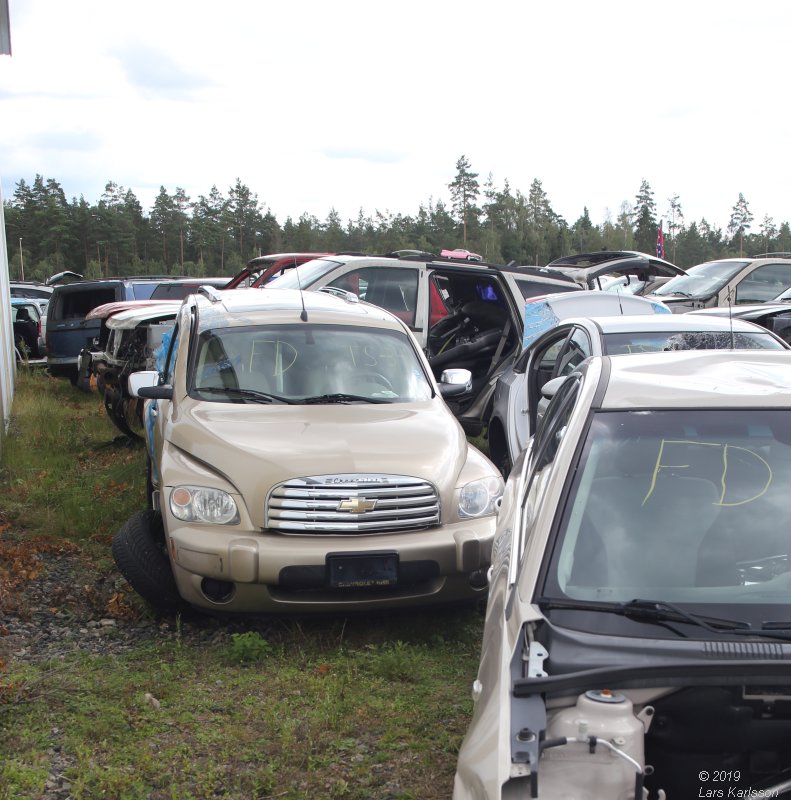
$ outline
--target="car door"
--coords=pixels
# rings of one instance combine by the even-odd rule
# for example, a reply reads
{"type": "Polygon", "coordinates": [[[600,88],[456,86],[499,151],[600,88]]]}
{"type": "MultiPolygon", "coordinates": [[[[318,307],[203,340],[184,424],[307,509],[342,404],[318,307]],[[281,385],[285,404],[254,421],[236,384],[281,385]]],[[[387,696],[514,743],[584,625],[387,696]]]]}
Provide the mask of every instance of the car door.
{"type": "Polygon", "coordinates": [[[529,411],[529,398],[532,393],[528,388],[530,383],[537,383],[537,389],[552,377],[558,359],[573,326],[567,325],[559,325],[544,335],[518,357],[509,376],[507,407],[507,435],[512,464],[525,447],[532,433],[529,411]]]}
{"type": "Polygon", "coordinates": [[[532,435],[544,414],[549,401],[541,392],[543,386],[550,380],[568,375],[583,361],[595,353],[590,333],[578,323],[562,327],[566,334],[560,341],[549,334],[534,345],[536,352],[534,358],[530,360],[527,372],[526,414],[527,420],[526,436],[532,435]]]}
{"type": "MultiPolygon", "coordinates": [[[[732,304],[743,304],[760,303],[772,300],[791,285],[791,263],[778,263],[776,264],[765,264],[757,267],[741,278],[735,286],[735,292],[732,296],[732,304]]],[[[728,305],[727,293],[724,298],[720,300],[720,305],[728,305]]]]}
{"type": "Polygon", "coordinates": [[[356,294],[363,300],[385,309],[406,323],[416,335],[422,332],[424,315],[419,313],[421,299],[419,269],[418,265],[371,265],[357,268],[345,269],[330,276],[326,285],[356,294]]]}

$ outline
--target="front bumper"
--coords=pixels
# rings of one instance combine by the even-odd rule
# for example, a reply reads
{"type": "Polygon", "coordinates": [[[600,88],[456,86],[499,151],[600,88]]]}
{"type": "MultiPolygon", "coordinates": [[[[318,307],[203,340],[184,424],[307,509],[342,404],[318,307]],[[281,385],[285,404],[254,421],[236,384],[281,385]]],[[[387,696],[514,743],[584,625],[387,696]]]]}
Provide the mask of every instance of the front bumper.
{"type": "Polygon", "coordinates": [[[494,516],[451,524],[428,530],[376,535],[283,535],[232,527],[184,523],[164,512],[168,549],[179,592],[186,601],[196,606],[226,611],[257,613],[297,611],[308,612],[411,606],[435,603],[452,603],[479,598],[486,590],[484,575],[489,564],[495,525],[494,516]],[[396,554],[398,561],[398,581],[392,585],[357,588],[332,588],[329,583],[328,556],[383,554],[396,554]]]}

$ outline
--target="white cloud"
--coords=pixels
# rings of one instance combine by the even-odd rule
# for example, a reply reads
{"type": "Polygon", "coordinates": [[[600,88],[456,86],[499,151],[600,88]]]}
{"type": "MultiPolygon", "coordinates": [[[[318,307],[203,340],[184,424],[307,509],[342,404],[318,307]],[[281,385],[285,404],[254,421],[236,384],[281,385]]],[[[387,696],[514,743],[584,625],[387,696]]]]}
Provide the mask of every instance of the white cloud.
{"type": "Polygon", "coordinates": [[[60,181],[68,198],[81,195],[95,203],[109,180],[133,190],[147,209],[161,187],[183,187],[193,199],[217,186],[224,194],[239,177],[282,221],[306,212],[323,219],[333,207],[345,218],[380,210],[413,215],[421,204],[447,198],[457,159],[466,154],[482,184],[491,171],[496,184],[525,192],[539,178],[555,210],[572,223],[586,207],[595,223],[633,201],[643,178],[649,181],[661,214],[670,196],[678,193],[687,221],[706,219],[723,227],[741,191],[758,219],[769,213],[778,222],[790,217],[785,200],[790,168],[786,159],[789,132],[784,57],[791,21],[784,0],[667,2],[658,7],[621,0],[561,0],[552,4],[516,0],[403,2],[391,7],[354,0],[272,3],[136,0],[58,2],[54,0],[11,0],[12,57],[0,58],[2,174],[4,197],[12,196],[15,182],[40,174],[60,181]]]}

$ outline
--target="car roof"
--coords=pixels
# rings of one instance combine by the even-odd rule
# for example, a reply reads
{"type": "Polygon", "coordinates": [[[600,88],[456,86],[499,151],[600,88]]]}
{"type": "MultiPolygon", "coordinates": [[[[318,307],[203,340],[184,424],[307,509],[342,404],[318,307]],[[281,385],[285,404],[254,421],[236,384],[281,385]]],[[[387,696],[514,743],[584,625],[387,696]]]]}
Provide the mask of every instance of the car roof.
{"type": "Polygon", "coordinates": [[[275,324],[300,323],[304,308],[309,322],[321,324],[348,324],[368,326],[403,331],[405,326],[394,316],[380,307],[359,301],[356,295],[342,291],[328,292],[323,290],[316,292],[291,289],[263,289],[252,291],[245,289],[217,291],[207,287],[198,294],[190,296],[186,302],[194,302],[198,308],[201,329],[254,324],[275,324]]]}
{"type": "MultiPolygon", "coordinates": [[[[736,318],[732,319],[711,315],[698,315],[691,317],[685,314],[659,314],[657,315],[632,315],[593,317],[587,318],[593,322],[605,333],[623,333],[647,331],[710,332],[752,332],[769,333],[766,329],[746,320],[736,318]]],[[[564,320],[564,324],[577,321],[577,319],[564,320]]]]}
{"type": "Polygon", "coordinates": [[[597,357],[590,360],[605,363],[609,373],[601,403],[601,409],[669,408],[745,408],[780,407],[791,409],[791,355],[786,351],[748,350],[687,350],[611,357],[597,357]]]}
{"type": "Polygon", "coordinates": [[[561,271],[545,267],[518,266],[514,264],[506,265],[483,261],[470,260],[459,258],[441,258],[430,253],[416,252],[409,252],[400,255],[392,254],[382,255],[345,254],[329,255],[320,260],[335,261],[340,265],[364,264],[371,261],[389,266],[405,265],[416,262],[425,263],[427,267],[443,268],[458,267],[460,272],[474,272],[487,273],[498,272],[511,274],[517,278],[536,278],[544,280],[548,279],[575,284],[573,278],[561,271]]]}

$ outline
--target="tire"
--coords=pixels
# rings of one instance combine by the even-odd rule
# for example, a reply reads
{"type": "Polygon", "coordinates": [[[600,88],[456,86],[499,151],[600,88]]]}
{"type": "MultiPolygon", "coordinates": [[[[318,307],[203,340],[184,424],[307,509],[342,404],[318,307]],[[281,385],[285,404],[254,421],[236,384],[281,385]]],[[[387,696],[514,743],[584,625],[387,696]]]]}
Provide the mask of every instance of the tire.
{"type": "Polygon", "coordinates": [[[135,513],[119,530],[112,540],[112,552],[115,562],[123,576],[137,593],[153,607],[160,610],[169,610],[182,605],[166,550],[164,531],[161,514],[150,510],[135,513]]]}

